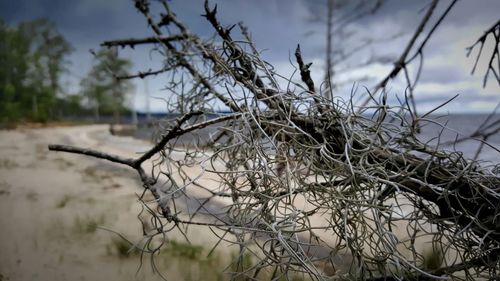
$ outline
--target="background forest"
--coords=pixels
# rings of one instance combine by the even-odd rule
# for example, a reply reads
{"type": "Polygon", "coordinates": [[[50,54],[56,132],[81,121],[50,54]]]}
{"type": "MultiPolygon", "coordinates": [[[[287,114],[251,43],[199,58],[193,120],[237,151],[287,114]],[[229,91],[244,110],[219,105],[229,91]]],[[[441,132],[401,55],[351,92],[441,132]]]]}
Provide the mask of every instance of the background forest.
{"type": "Polygon", "coordinates": [[[116,51],[103,49],[94,54],[94,63],[92,69],[81,81],[81,91],[69,94],[61,84],[62,76],[68,72],[68,66],[72,63],[67,59],[73,50],[72,45],[57,30],[56,26],[47,19],[39,19],[34,21],[22,22],[14,26],[10,26],[0,21],[0,96],[1,123],[5,125],[17,121],[38,121],[42,122],[67,119],[82,120],[86,117],[93,115],[98,123],[101,115],[113,115],[118,118],[119,113],[127,111],[125,95],[130,90],[131,84],[117,81],[111,73],[125,75],[130,67],[130,61],[118,57],[116,51]]]}

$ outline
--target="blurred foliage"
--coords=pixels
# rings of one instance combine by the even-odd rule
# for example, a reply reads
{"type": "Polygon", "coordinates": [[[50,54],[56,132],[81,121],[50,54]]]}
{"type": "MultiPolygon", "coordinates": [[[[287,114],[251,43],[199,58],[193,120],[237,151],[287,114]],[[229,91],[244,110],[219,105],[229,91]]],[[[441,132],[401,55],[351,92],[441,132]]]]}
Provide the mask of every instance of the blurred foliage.
{"type": "Polygon", "coordinates": [[[16,122],[20,120],[39,121],[45,121],[59,118],[75,106],[80,109],[79,102],[75,103],[75,98],[71,96],[66,97],[62,95],[60,77],[67,69],[68,62],[66,58],[73,51],[73,47],[57,30],[54,24],[46,19],[39,19],[31,21],[22,22],[14,26],[9,26],[0,19],[0,123],[16,122]]]}
{"type": "Polygon", "coordinates": [[[119,123],[121,113],[126,110],[125,103],[126,99],[126,95],[132,88],[132,83],[128,80],[120,80],[115,78],[118,76],[125,76],[129,74],[129,70],[131,66],[131,62],[127,59],[119,58],[116,49],[102,49],[94,54],[94,64],[92,68],[88,73],[86,77],[81,80],[82,93],[88,103],[89,106],[93,111],[97,122],[102,115],[114,115],[114,123],[119,123]]]}
{"type": "Polygon", "coordinates": [[[61,85],[61,76],[67,73],[69,62],[68,57],[74,49],[70,43],[59,33],[54,23],[46,19],[39,19],[31,21],[21,22],[15,25],[9,25],[0,19],[0,127],[21,121],[29,121],[44,122],[52,120],[75,119],[97,113],[97,120],[100,115],[115,115],[115,121],[119,119],[119,113],[125,111],[125,93],[131,89],[131,82],[122,82],[114,78],[113,74],[118,75],[127,74],[131,65],[130,61],[119,58],[114,50],[102,50],[95,54],[95,62],[93,67],[86,77],[81,82],[83,93],[66,94],[61,85]]]}

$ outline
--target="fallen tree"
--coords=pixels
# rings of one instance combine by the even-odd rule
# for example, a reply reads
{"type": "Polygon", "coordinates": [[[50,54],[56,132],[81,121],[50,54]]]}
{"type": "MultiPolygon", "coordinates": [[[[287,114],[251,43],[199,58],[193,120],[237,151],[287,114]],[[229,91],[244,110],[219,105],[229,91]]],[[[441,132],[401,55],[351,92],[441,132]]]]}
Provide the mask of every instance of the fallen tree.
{"type": "MultiPolygon", "coordinates": [[[[168,104],[181,115],[160,132],[153,147],[134,160],[89,149],[59,145],[48,146],[50,150],[83,154],[126,165],[137,171],[145,191],[154,195],[154,202],[143,201],[154,216],[155,229],[143,233],[148,240],[158,237],[175,228],[181,229],[192,224],[218,228],[235,239],[219,238],[239,245],[240,255],[235,262],[240,270],[232,278],[259,278],[267,271],[272,280],[296,276],[319,280],[328,278],[372,280],[496,279],[500,268],[500,204],[498,167],[482,167],[478,161],[466,159],[460,152],[443,150],[420,139],[417,131],[428,123],[437,123],[429,116],[433,111],[418,116],[414,110],[412,92],[398,105],[388,105],[385,92],[379,91],[416,57],[420,56],[427,40],[454,3],[444,13],[420,46],[415,46],[415,42],[435,9],[437,0],[431,4],[414,36],[391,72],[373,92],[367,91],[368,100],[361,107],[337,97],[325,99],[325,95],[315,84],[298,45],[295,52],[296,68],[301,81],[279,75],[270,64],[262,60],[246,28],[240,23],[241,39],[234,35],[236,25],[225,27],[217,20],[217,8],[205,3],[205,17],[218,36],[206,41],[191,32],[176,16],[165,1],[159,1],[165,10],[158,22],[153,16],[150,3],[145,0],[135,0],[135,6],[145,17],[154,33],[152,37],[103,42],[106,47],[152,44],[165,55],[165,68],[143,72],[122,78],[146,77],[168,72],[169,80],[166,87],[174,96],[168,104]],[[183,196],[190,196],[193,190],[201,190],[210,196],[198,199],[201,204],[186,220],[179,205],[183,196]],[[184,144],[183,153],[177,141],[180,136],[195,134],[206,127],[214,128],[215,134],[184,144]],[[244,253],[255,255],[260,261],[249,269],[242,267],[244,253]],[[222,215],[208,208],[207,204],[218,199],[227,203],[222,215]],[[214,118],[207,118],[220,103],[232,111],[214,118]],[[217,181],[215,187],[207,185],[203,178],[207,174],[217,181]],[[151,172],[143,169],[146,162],[152,163],[151,172]],[[193,166],[199,167],[199,175],[189,172],[193,166]],[[417,49],[415,57],[409,55],[413,47],[417,49]],[[432,250],[432,255],[425,255],[429,244],[432,250]]],[[[486,145],[487,135],[479,132],[474,137],[486,145]]],[[[143,248],[154,255],[162,248],[143,248]]]]}

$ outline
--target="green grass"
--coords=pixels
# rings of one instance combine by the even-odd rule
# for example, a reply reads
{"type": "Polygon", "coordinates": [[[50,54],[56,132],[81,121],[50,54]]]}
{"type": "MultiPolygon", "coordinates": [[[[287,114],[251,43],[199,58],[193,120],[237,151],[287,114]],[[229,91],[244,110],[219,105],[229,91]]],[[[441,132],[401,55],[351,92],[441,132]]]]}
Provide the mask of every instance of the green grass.
{"type": "Polygon", "coordinates": [[[66,194],[67,195],[63,195],[65,196],[59,200],[56,204],[56,208],[64,208],[68,203],[70,201],[73,199],[73,196],[66,194]]]}
{"type": "Polygon", "coordinates": [[[231,271],[233,276],[232,280],[239,281],[243,281],[250,280],[250,279],[238,273],[247,273],[254,265],[251,254],[247,252],[245,252],[242,254],[231,253],[231,258],[232,262],[231,267],[231,271]]]}
{"type": "Polygon", "coordinates": [[[136,249],[130,242],[120,237],[116,237],[112,238],[111,243],[108,247],[108,253],[111,254],[113,253],[117,255],[121,259],[130,257],[131,256],[136,255],[140,253],[140,250],[136,249]]]}
{"type": "MultiPolygon", "coordinates": [[[[155,259],[160,270],[170,276],[172,280],[187,281],[194,281],[198,280],[211,281],[228,280],[242,281],[253,280],[270,280],[272,275],[272,268],[267,268],[262,270],[257,274],[256,279],[249,278],[255,273],[252,269],[258,261],[250,252],[245,252],[241,256],[236,252],[230,252],[225,254],[217,249],[209,254],[210,250],[202,245],[197,245],[182,241],[170,240],[167,244],[162,247],[160,253],[152,256],[155,259]],[[236,262],[240,258],[240,265],[236,262]],[[244,272],[240,276],[238,272],[244,272]]],[[[120,259],[135,258],[139,257],[141,250],[134,247],[132,243],[120,237],[114,237],[106,247],[107,253],[120,259]]],[[[283,274],[278,274],[275,280],[294,280],[292,281],[306,280],[293,274],[290,278],[286,279],[283,274]]]]}
{"type": "Polygon", "coordinates": [[[424,252],[423,257],[423,262],[422,266],[424,270],[429,271],[431,271],[436,270],[440,268],[443,262],[443,252],[438,248],[433,248],[424,252]]]}
{"type": "Polygon", "coordinates": [[[171,240],[161,252],[162,263],[166,268],[165,272],[176,271],[180,278],[179,280],[189,281],[202,280],[210,281],[223,280],[228,280],[228,275],[223,273],[224,269],[228,264],[222,259],[220,254],[216,251],[212,253],[208,257],[208,249],[200,245],[196,245],[185,242],[182,242],[171,240]]]}
{"type": "Polygon", "coordinates": [[[175,256],[184,258],[192,260],[199,259],[200,259],[201,255],[203,251],[203,247],[198,245],[194,245],[189,243],[182,242],[178,242],[174,240],[171,240],[167,245],[166,250],[169,254],[175,256]]]}
{"type": "Polygon", "coordinates": [[[98,226],[104,224],[106,218],[102,215],[97,217],[92,217],[88,216],[82,217],[78,216],[75,218],[74,227],[73,227],[75,232],[81,234],[91,234],[95,232],[97,230],[98,226]]]}

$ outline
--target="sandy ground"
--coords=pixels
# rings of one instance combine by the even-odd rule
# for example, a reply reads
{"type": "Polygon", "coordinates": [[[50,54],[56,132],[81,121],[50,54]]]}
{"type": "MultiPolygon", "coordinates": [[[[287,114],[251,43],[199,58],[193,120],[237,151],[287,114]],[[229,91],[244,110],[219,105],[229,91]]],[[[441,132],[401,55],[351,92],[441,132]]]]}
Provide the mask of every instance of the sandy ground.
{"type": "MultiPolygon", "coordinates": [[[[122,234],[135,243],[141,240],[142,235],[141,226],[137,218],[140,208],[136,195],[141,193],[141,186],[133,170],[111,163],[83,156],[51,152],[47,148],[48,143],[69,144],[98,149],[125,156],[132,156],[150,146],[147,142],[124,137],[109,136],[107,126],[91,126],[37,129],[25,129],[0,132],[0,280],[161,280],[159,275],[152,272],[149,257],[145,257],[143,267],[138,271],[140,255],[124,255],[117,235],[95,226],[102,226],[122,234]]],[[[226,263],[221,261],[233,250],[223,245],[219,247],[215,255],[207,258],[205,254],[217,240],[213,235],[205,235],[208,230],[190,227],[189,240],[196,246],[187,251],[181,247],[158,257],[158,266],[167,276],[168,280],[218,280],[220,276],[208,276],[207,269],[220,271],[226,263]],[[186,265],[185,260],[191,261],[186,265]]],[[[172,231],[167,238],[182,241],[180,234],[172,231]]]]}
{"type": "MultiPolygon", "coordinates": [[[[144,258],[142,268],[138,270],[141,260],[138,254],[126,256],[123,252],[123,242],[115,233],[99,228],[104,227],[122,234],[134,243],[138,243],[142,237],[141,225],[137,217],[141,209],[136,196],[143,190],[134,170],[113,163],[85,156],[48,151],[47,144],[67,144],[91,148],[126,157],[135,157],[152,145],[147,142],[127,137],[110,136],[107,125],[37,129],[24,129],[0,132],[0,280],[161,280],[160,276],[152,272],[149,256],[144,258]]],[[[188,236],[193,246],[187,244],[179,232],[169,232],[167,239],[179,241],[178,248],[169,248],[157,257],[157,265],[169,280],[221,280],[225,275],[219,274],[234,256],[237,250],[223,243],[219,245],[214,255],[207,257],[207,253],[218,240],[207,228],[190,226],[188,236]]],[[[310,217],[314,225],[324,224],[325,217],[310,217]]],[[[199,181],[208,186],[213,182],[207,174],[199,181]]],[[[223,212],[221,207],[224,202],[215,202],[210,208],[223,212]]],[[[350,263],[348,257],[338,256],[339,263],[350,263]]],[[[195,175],[202,171],[194,166],[189,173],[195,175]]],[[[198,207],[187,203],[188,209],[198,207]]],[[[329,235],[325,240],[335,239],[329,235]]],[[[125,251],[130,247],[125,243],[125,251]]]]}

